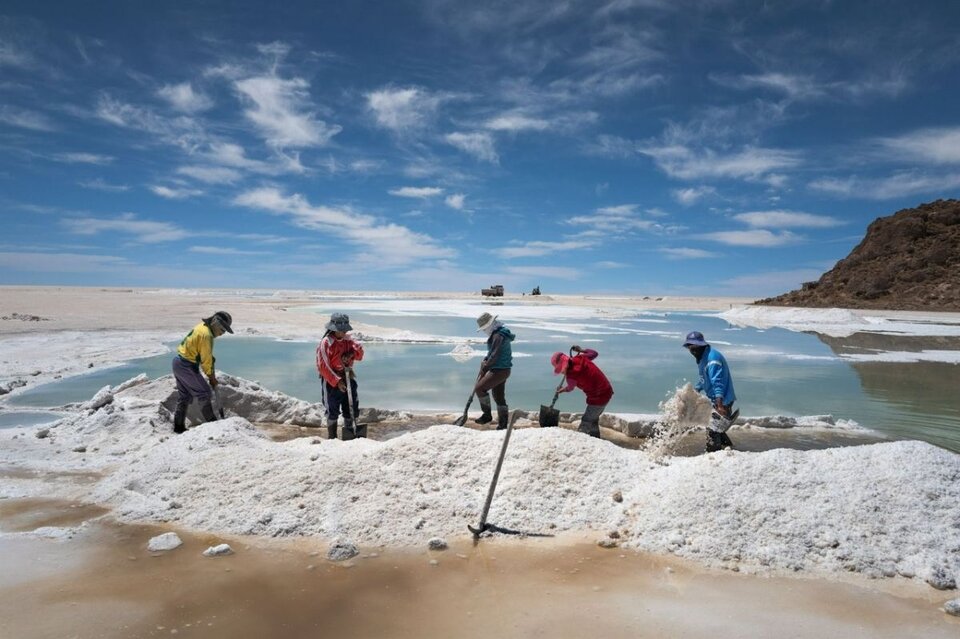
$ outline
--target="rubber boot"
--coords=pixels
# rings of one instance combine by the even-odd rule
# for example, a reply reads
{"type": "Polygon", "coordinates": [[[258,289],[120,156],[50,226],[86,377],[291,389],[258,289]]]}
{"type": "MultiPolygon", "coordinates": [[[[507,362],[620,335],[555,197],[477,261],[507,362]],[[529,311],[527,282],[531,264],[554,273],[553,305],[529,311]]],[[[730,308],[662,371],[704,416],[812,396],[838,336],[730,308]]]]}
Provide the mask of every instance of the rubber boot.
{"type": "Polygon", "coordinates": [[[601,438],[601,436],[598,422],[589,422],[582,420],[581,421],[578,427],[578,431],[593,437],[601,438]]]}
{"type": "Polygon", "coordinates": [[[210,400],[209,399],[201,404],[201,413],[203,417],[205,422],[209,422],[216,421],[217,417],[215,413],[210,400]]]}
{"type": "Polygon", "coordinates": [[[502,430],[506,429],[508,425],[509,415],[509,411],[508,406],[504,405],[498,405],[497,408],[498,424],[496,430],[502,430]]]}
{"type": "Polygon", "coordinates": [[[721,433],[721,443],[724,448],[728,448],[733,449],[734,447],[732,441],[729,437],[726,432],[721,433]]]}
{"type": "Polygon", "coordinates": [[[174,415],[174,433],[179,434],[186,432],[185,421],[186,413],[188,405],[178,403],[174,415]]]}
{"type": "Polygon", "coordinates": [[[705,452],[710,453],[719,451],[724,448],[724,433],[712,430],[707,430],[707,440],[705,448],[705,452]]]}
{"type": "Polygon", "coordinates": [[[331,440],[337,439],[337,433],[338,425],[337,420],[333,420],[327,419],[327,429],[328,439],[331,440]]]}
{"type": "Polygon", "coordinates": [[[478,424],[486,424],[492,422],[493,420],[489,395],[485,396],[479,396],[479,401],[482,412],[481,416],[475,419],[474,422],[478,424]]]}

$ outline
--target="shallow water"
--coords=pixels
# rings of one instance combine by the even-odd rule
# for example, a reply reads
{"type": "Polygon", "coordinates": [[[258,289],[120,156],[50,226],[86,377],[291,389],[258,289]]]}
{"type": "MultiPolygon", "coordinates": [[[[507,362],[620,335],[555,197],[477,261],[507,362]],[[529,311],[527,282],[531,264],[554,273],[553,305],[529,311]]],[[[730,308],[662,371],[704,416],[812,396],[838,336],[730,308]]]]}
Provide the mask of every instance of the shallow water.
{"type": "Polygon", "coordinates": [[[64,414],[55,412],[43,411],[9,411],[7,412],[0,412],[0,429],[5,428],[10,428],[36,426],[52,423],[63,417],[64,414]]]}
{"type": "MultiPolygon", "coordinates": [[[[599,313],[591,309],[558,309],[555,319],[544,308],[509,304],[501,307],[459,303],[455,309],[441,300],[339,300],[316,308],[319,327],[332,310],[348,312],[352,321],[440,336],[479,339],[473,317],[487,309],[497,314],[516,333],[514,369],[506,390],[509,404],[529,410],[549,401],[560,378],[551,374],[550,353],[578,344],[601,352],[596,362],[610,378],[616,392],[608,411],[624,413],[658,413],[658,404],[686,381],[696,382],[696,362],[680,345],[685,332],[698,329],[728,358],[743,415],[834,415],[896,438],[917,438],[960,452],[960,365],[939,363],[863,363],[842,359],[842,354],[898,350],[960,350],[960,339],[896,337],[858,334],[842,340],[778,329],[740,329],[706,313],[599,313]]],[[[463,411],[480,362],[479,356],[463,362],[449,356],[454,344],[402,344],[368,343],[366,360],[357,364],[361,405],[403,410],[463,411]]],[[[315,344],[229,336],[216,341],[217,362],[226,371],[308,401],[320,401],[320,385],[314,365],[315,344]]],[[[171,355],[164,355],[34,388],[11,399],[10,403],[19,406],[54,406],[86,400],[102,386],[120,382],[144,371],[152,377],[169,373],[171,355]]],[[[561,396],[557,406],[563,411],[581,411],[584,400],[581,392],[561,396]]],[[[474,344],[474,350],[486,350],[484,344],[474,344]]]]}

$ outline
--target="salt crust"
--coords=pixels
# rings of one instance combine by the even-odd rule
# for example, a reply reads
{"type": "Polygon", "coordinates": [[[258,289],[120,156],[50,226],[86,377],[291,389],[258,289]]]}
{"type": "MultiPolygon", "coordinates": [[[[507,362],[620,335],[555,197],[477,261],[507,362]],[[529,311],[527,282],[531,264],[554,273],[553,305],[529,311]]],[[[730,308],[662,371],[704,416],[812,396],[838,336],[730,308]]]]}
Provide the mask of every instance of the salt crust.
{"type": "Polygon", "coordinates": [[[815,332],[834,337],[848,337],[859,332],[919,336],[960,336],[960,323],[939,323],[928,321],[931,315],[876,311],[856,311],[835,308],[827,309],[751,306],[740,306],[715,315],[735,326],[766,329],[778,327],[797,332],[815,332]]]}
{"type": "MultiPolygon", "coordinates": [[[[713,566],[734,566],[743,571],[799,570],[821,572],[855,571],[871,577],[899,575],[949,583],[960,574],[960,456],[922,442],[899,442],[814,451],[775,450],[762,453],[723,452],[692,458],[656,458],[647,452],[624,449],[566,429],[528,429],[513,433],[489,519],[499,526],[534,533],[618,531],[623,547],[692,558],[713,566]],[[609,498],[619,491],[622,502],[609,498]]],[[[172,394],[172,380],[163,378],[113,393],[114,401],[95,409],[84,409],[55,423],[47,440],[17,436],[18,428],[0,432],[0,460],[33,469],[70,470],[100,468],[106,477],[97,484],[69,486],[70,495],[109,505],[120,520],[165,522],[200,531],[263,536],[312,536],[327,540],[342,538],[363,545],[421,546],[434,537],[462,537],[479,514],[504,433],[440,425],[383,442],[360,440],[346,442],[304,438],[276,444],[242,416],[202,425],[176,437],[170,434],[169,412],[159,403],[172,394]],[[80,444],[89,450],[83,456],[69,452],[80,444]]],[[[303,403],[231,377],[229,388],[251,409],[288,411],[303,403]]],[[[20,480],[19,493],[31,489],[49,496],[60,486],[20,480]]]]}

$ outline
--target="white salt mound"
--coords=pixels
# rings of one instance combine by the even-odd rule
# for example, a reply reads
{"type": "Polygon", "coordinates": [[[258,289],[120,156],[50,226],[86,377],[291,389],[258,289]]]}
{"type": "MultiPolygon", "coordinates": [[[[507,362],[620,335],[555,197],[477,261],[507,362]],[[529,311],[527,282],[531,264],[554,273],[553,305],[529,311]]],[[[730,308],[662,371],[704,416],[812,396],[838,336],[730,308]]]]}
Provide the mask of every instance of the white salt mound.
{"type": "Polygon", "coordinates": [[[350,559],[360,554],[357,546],[350,542],[338,539],[333,542],[329,548],[326,556],[328,560],[337,562],[350,559]]]}
{"type": "MultiPolygon", "coordinates": [[[[898,575],[923,580],[936,587],[952,587],[960,574],[960,529],[956,521],[960,498],[960,456],[925,443],[906,441],[813,451],[776,450],[760,453],[725,452],[690,458],[654,458],[649,452],[630,450],[565,429],[530,429],[513,432],[488,520],[498,526],[531,533],[592,532],[605,537],[617,531],[620,546],[690,558],[708,565],[758,572],[778,571],[857,572],[872,577],[898,575]]],[[[421,546],[433,538],[464,538],[467,524],[478,520],[505,433],[440,425],[383,442],[300,439],[275,443],[240,415],[195,427],[182,435],[172,436],[169,411],[159,404],[173,391],[171,379],[164,390],[153,381],[116,393],[114,402],[91,414],[84,410],[59,421],[48,439],[14,438],[9,431],[0,430],[0,462],[13,461],[25,469],[98,470],[105,475],[97,484],[67,483],[53,487],[75,498],[109,505],[119,520],[164,523],[215,533],[271,537],[300,536],[329,540],[350,538],[349,545],[421,546]],[[63,454],[80,444],[92,451],[84,455],[63,454]]],[[[232,388],[239,406],[255,406],[260,415],[293,407],[295,401],[241,379],[232,388]]],[[[17,479],[16,493],[53,490],[49,484],[17,479]]]]}
{"type": "Polygon", "coordinates": [[[943,609],[946,613],[951,615],[960,617],[960,598],[956,599],[950,600],[943,605],[943,609]]]}
{"type": "Polygon", "coordinates": [[[147,549],[152,552],[166,551],[175,549],[183,543],[179,536],[174,532],[167,532],[150,539],[147,545],[147,549]]]}

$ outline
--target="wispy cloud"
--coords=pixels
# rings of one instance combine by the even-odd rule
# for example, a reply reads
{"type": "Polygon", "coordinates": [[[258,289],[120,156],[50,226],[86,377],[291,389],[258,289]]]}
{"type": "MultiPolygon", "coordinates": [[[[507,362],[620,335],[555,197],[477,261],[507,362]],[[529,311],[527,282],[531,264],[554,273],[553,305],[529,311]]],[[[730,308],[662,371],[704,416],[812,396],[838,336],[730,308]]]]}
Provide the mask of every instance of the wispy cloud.
{"type": "Polygon", "coordinates": [[[797,242],[802,238],[791,232],[785,231],[778,233],[760,229],[741,231],[725,231],[702,234],[697,237],[732,246],[757,247],[765,248],[781,246],[797,242]]]}
{"type": "Polygon", "coordinates": [[[251,107],[245,111],[246,117],[254,124],[270,145],[279,148],[324,146],[341,131],[341,126],[328,124],[316,118],[314,112],[309,111],[309,83],[302,78],[284,79],[270,75],[245,78],[234,83],[235,87],[250,103],[251,107]]]}
{"type": "Polygon", "coordinates": [[[675,248],[662,248],[658,250],[670,259],[675,260],[700,259],[719,257],[718,253],[702,249],[692,248],[679,247],[675,248]]]}
{"type": "Polygon", "coordinates": [[[439,244],[434,238],[394,223],[380,223],[372,216],[346,208],[337,208],[311,204],[301,194],[287,195],[275,188],[262,188],[242,193],[233,200],[235,205],[289,217],[295,226],[341,238],[364,248],[371,267],[394,267],[417,261],[455,257],[456,251],[439,244]]]}
{"type": "Polygon", "coordinates": [[[482,132],[463,133],[463,132],[448,133],[445,137],[446,141],[451,145],[482,161],[490,162],[495,164],[499,162],[499,157],[496,151],[493,138],[490,134],[482,132]]]}
{"type": "Polygon", "coordinates": [[[432,92],[420,87],[397,88],[387,87],[365,94],[368,109],[373,113],[375,121],[379,126],[398,133],[403,133],[423,128],[432,122],[438,109],[443,102],[451,98],[450,94],[432,92]]]}
{"type": "Polygon", "coordinates": [[[444,192],[444,189],[437,187],[413,187],[407,186],[389,190],[389,194],[399,197],[424,199],[440,195],[444,192]]]}
{"type": "Polygon", "coordinates": [[[801,164],[800,152],[782,149],[751,147],[745,147],[738,151],[726,153],[716,151],[712,149],[699,149],[678,145],[668,146],[651,146],[640,149],[641,153],[652,158],[660,169],[671,177],[688,180],[728,178],[753,179],[757,180],[774,171],[793,168],[801,164]]]}
{"type": "Polygon", "coordinates": [[[52,132],[58,129],[57,125],[45,114],[35,111],[25,109],[21,109],[10,106],[2,106],[0,109],[0,122],[16,127],[35,131],[48,132],[52,132]]]}
{"type": "Polygon", "coordinates": [[[705,197],[716,194],[716,189],[711,186],[700,186],[677,189],[672,190],[671,192],[675,200],[684,205],[689,206],[694,204],[705,197]]]}
{"type": "Polygon", "coordinates": [[[594,247],[595,241],[574,240],[576,241],[553,242],[547,241],[530,241],[517,246],[510,246],[494,250],[494,253],[502,258],[509,259],[525,257],[537,257],[565,251],[569,251],[594,247]]]}
{"type": "Polygon", "coordinates": [[[117,218],[107,219],[87,217],[69,218],[61,220],[61,224],[70,232],[79,235],[95,235],[106,232],[112,232],[132,235],[136,241],[143,243],[155,243],[177,241],[190,236],[187,231],[170,223],[138,219],[134,214],[125,214],[117,218]]]}
{"type": "Polygon", "coordinates": [[[162,185],[152,185],[149,188],[153,193],[163,198],[177,200],[202,195],[202,190],[178,187],[170,187],[162,185]]]}
{"type": "Polygon", "coordinates": [[[580,278],[583,274],[580,269],[570,267],[554,266],[510,266],[505,269],[507,273],[514,275],[543,278],[551,278],[569,280],[575,280],[580,278]]]}
{"type": "Polygon", "coordinates": [[[777,210],[775,211],[760,211],[735,214],[733,218],[755,228],[773,228],[777,229],[788,228],[829,228],[844,225],[843,221],[832,217],[800,212],[777,210]]]}
{"type": "Polygon", "coordinates": [[[960,164],[960,126],[954,127],[928,128],[915,131],[896,137],[881,138],[878,142],[883,148],[894,154],[893,159],[900,161],[917,161],[933,164],[960,164]]]}
{"type": "MultiPolygon", "coordinates": [[[[584,226],[588,229],[582,233],[597,238],[616,239],[628,236],[638,231],[643,231],[659,233],[671,233],[683,228],[675,225],[665,225],[643,217],[635,203],[597,208],[592,214],[573,216],[564,222],[569,225],[584,226]]],[[[658,217],[662,217],[659,211],[646,214],[658,217]]]]}
{"type": "Polygon", "coordinates": [[[165,85],[158,90],[157,94],[171,105],[176,110],[188,113],[193,113],[207,110],[213,107],[213,100],[206,95],[195,91],[191,83],[185,82],[180,84],[170,85],[165,85]]]}
{"type": "Polygon", "coordinates": [[[244,250],[231,247],[205,246],[192,246],[187,250],[193,253],[226,256],[237,256],[264,255],[270,253],[263,251],[258,251],[244,250]]]}
{"type": "Polygon", "coordinates": [[[882,200],[922,194],[937,194],[960,188],[960,173],[928,174],[912,171],[907,171],[880,178],[871,178],[854,176],[843,178],[821,178],[808,183],[811,189],[850,199],[882,200]]]}
{"type": "Polygon", "coordinates": [[[515,132],[531,130],[536,131],[543,131],[550,128],[550,122],[544,118],[533,117],[516,112],[499,115],[484,122],[484,128],[495,131],[504,131],[515,132]]]}
{"type": "Polygon", "coordinates": [[[113,256],[63,252],[50,253],[44,252],[0,252],[0,265],[4,270],[41,273],[99,273],[116,271],[121,268],[128,268],[131,264],[123,258],[113,256]]]}
{"type": "Polygon", "coordinates": [[[445,204],[449,207],[456,210],[463,210],[465,203],[466,194],[459,193],[448,195],[445,199],[445,204]]]}
{"type": "Polygon", "coordinates": [[[70,164],[81,164],[104,165],[111,164],[115,158],[111,156],[82,152],[71,152],[69,153],[59,153],[49,156],[55,161],[70,164]]]}
{"type": "Polygon", "coordinates": [[[111,184],[100,178],[95,179],[86,181],[80,181],[76,184],[84,188],[109,192],[125,192],[131,189],[128,185],[116,184],[111,184]]]}

